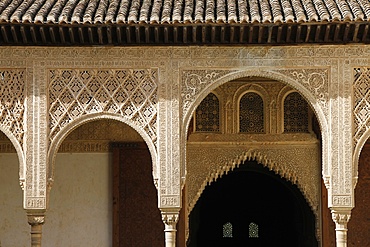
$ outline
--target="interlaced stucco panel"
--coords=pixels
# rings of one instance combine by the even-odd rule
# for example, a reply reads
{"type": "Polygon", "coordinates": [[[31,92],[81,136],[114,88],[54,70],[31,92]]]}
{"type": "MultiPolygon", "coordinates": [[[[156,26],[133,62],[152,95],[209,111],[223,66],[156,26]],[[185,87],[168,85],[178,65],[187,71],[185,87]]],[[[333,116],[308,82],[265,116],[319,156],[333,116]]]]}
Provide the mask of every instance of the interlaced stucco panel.
{"type": "Polygon", "coordinates": [[[354,141],[355,147],[360,140],[363,136],[370,128],[370,89],[369,85],[370,81],[370,67],[361,67],[353,69],[354,78],[353,93],[354,97],[353,100],[353,104],[354,110],[353,109],[354,120],[353,118],[354,124],[354,141]]]}
{"type": "Polygon", "coordinates": [[[19,143],[20,147],[23,148],[23,140],[25,128],[24,127],[25,98],[26,69],[0,69],[0,123],[4,130],[6,130],[13,135],[15,140],[19,143]]]}
{"type": "Polygon", "coordinates": [[[145,131],[155,144],[157,137],[156,123],[157,117],[157,87],[158,73],[156,69],[61,69],[50,70],[49,93],[50,141],[52,141],[61,129],[65,128],[71,122],[84,115],[103,112],[122,116],[133,121],[141,128],[145,131]]]}

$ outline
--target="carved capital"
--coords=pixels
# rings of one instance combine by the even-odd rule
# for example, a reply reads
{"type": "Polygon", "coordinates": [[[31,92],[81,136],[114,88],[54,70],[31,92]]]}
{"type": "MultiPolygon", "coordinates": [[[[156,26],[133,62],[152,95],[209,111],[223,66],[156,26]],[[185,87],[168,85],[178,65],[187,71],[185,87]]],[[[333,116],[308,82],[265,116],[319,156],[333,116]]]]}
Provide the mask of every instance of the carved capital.
{"type": "Polygon", "coordinates": [[[28,223],[31,225],[37,225],[44,224],[45,220],[45,216],[35,215],[28,215],[28,223]]]}
{"type": "Polygon", "coordinates": [[[333,209],[333,208],[331,209],[332,217],[333,221],[336,223],[336,227],[345,228],[346,230],[347,226],[348,221],[349,222],[351,215],[351,209],[333,209]]]}
{"type": "Polygon", "coordinates": [[[41,211],[33,212],[31,211],[27,211],[27,214],[28,222],[31,226],[40,225],[44,224],[45,220],[45,212],[41,211]]]}
{"type": "Polygon", "coordinates": [[[175,226],[177,224],[179,217],[179,213],[178,211],[172,212],[163,212],[162,210],[162,220],[166,227],[167,229],[167,226],[175,226]]]}

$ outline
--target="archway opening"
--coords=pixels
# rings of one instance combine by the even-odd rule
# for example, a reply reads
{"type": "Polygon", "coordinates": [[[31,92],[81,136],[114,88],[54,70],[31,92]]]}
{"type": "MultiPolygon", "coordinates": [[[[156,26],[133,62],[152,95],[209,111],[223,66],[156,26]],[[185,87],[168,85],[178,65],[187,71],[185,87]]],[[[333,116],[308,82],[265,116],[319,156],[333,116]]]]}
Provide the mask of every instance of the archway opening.
{"type": "Polygon", "coordinates": [[[55,161],[54,170],[54,182],[50,194],[50,203],[44,228],[43,245],[50,246],[111,246],[115,247],[126,246],[160,246],[164,244],[163,225],[157,201],[157,191],[154,184],[152,169],[152,160],[148,147],[138,132],[128,125],[118,121],[109,119],[86,122],[74,130],[66,137],[60,146],[55,161]]]}
{"type": "MultiPolygon", "coordinates": [[[[184,188],[184,205],[186,205],[186,216],[196,213],[195,207],[207,184],[211,183],[229,171],[234,169],[236,165],[245,160],[255,159],[300,188],[302,194],[312,210],[315,220],[314,226],[315,242],[323,242],[322,221],[322,200],[328,200],[322,197],[322,187],[321,177],[322,167],[321,163],[322,159],[321,135],[320,124],[312,107],[304,96],[299,91],[283,82],[267,78],[253,76],[234,80],[221,85],[208,93],[194,110],[192,118],[188,127],[186,163],[186,169],[187,179],[184,188]]],[[[197,225],[185,221],[185,227],[191,234],[197,225]]],[[[195,244],[190,242],[193,237],[187,237],[189,244],[195,244]]],[[[252,224],[251,230],[257,226],[252,224]]],[[[229,225],[225,225],[225,229],[229,229],[229,225]]],[[[323,211],[328,212],[327,207],[323,211]]]]}
{"type": "Polygon", "coordinates": [[[315,233],[315,216],[301,192],[296,186],[254,161],[247,161],[231,172],[206,187],[190,215],[190,231],[189,246],[254,246],[311,247],[318,246],[315,233]]]}
{"type": "Polygon", "coordinates": [[[0,132],[0,223],[0,246],[27,246],[29,242],[29,226],[27,222],[27,216],[25,211],[23,208],[23,192],[19,182],[19,174],[20,164],[19,159],[13,144],[12,143],[3,132],[0,132]]]}

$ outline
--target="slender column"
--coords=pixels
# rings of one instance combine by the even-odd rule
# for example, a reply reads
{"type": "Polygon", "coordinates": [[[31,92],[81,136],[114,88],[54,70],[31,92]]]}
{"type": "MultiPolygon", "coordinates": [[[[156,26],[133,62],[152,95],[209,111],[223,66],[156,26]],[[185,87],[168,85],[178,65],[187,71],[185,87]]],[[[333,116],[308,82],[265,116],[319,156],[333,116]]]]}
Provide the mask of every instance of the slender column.
{"type": "Polygon", "coordinates": [[[336,247],[347,247],[347,233],[348,231],[347,224],[350,219],[351,213],[351,209],[340,209],[332,208],[331,210],[333,222],[334,221],[336,225],[335,231],[336,229],[336,247]]]}
{"type": "Polygon", "coordinates": [[[44,212],[35,212],[37,213],[32,212],[28,212],[28,223],[30,224],[31,228],[31,247],[41,247],[42,235],[42,226],[44,223],[45,217],[44,212]]]}
{"type": "Polygon", "coordinates": [[[164,229],[165,235],[165,247],[175,247],[176,245],[176,234],[177,230],[176,227],[178,220],[179,216],[179,212],[178,211],[172,212],[163,212],[162,210],[162,219],[165,225],[165,231],[164,229]]]}

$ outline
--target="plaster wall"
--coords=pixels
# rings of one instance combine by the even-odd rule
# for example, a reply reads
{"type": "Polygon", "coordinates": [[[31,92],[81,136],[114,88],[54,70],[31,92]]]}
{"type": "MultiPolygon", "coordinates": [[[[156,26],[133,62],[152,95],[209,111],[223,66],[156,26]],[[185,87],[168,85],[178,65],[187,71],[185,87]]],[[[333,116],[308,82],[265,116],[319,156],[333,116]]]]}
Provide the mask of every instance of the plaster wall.
{"type": "Polygon", "coordinates": [[[5,154],[0,154],[0,247],[22,247],[29,246],[30,238],[29,233],[30,229],[27,220],[27,215],[23,208],[22,199],[22,190],[19,184],[19,177],[18,170],[19,172],[18,158],[15,153],[9,153],[5,154]]]}
{"type": "Polygon", "coordinates": [[[59,153],[56,158],[55,171],[55,180],[50,193],[49,209],[46,214],[45,223],[43,229],[43,235],[42,246],[57,246],[72,247],[76,246],[103,247],[107,247],[112,246],[112,228],[111,224],[112,212],[111,171],[110,167],[111,161],[111,155],[108,153],[59,153]]]}

